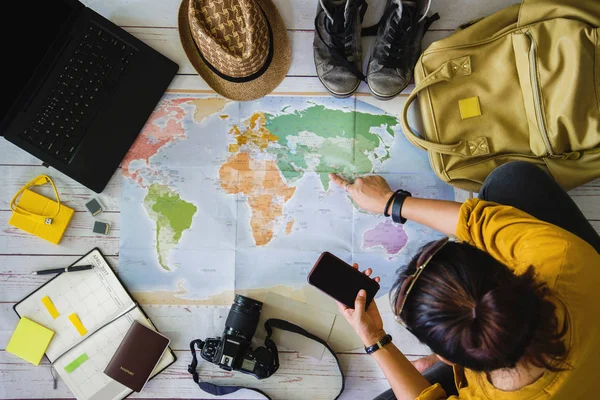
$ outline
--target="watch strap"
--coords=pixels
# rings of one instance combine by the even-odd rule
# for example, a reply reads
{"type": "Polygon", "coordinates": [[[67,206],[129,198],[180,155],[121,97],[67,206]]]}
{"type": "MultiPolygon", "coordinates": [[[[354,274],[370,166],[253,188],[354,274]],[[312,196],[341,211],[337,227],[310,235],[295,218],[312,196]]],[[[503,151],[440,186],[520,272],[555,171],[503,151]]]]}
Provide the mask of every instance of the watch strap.
{"type": "Polygon", "coordinates": [[[385,217],[389,217],[392,215],[387,212],[390,206],[390,205],[393,201],[398,193],[400,193],[401,190],[397,190],[390,196],[385,206],[384,211],[384,215],[385,217]]]}
{"type": "Polygon", "coordinates": [[[393,201],[392,208],[392,218],[395,223],[399,223],[403,224],[408,220],[402,217],[401,213],[403,204],[406,198],[413,196],[410,192],[402,190],[395,196],[393,201]]]}
{"type": "Polygon", "coordinates": [[[392,337],[390,334],[386,334],[384,337],[374,344],[365,348],[365,350],[367,354],[371,354],[380,349],[386,345],[392,342],[392,337]]]}

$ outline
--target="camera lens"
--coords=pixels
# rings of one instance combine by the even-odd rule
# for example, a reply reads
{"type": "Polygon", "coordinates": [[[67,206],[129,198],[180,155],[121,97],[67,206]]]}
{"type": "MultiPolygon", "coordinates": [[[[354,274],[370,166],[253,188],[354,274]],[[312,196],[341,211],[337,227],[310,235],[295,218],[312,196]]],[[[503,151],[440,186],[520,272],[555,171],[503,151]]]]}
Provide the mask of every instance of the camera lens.
{"type": "Polygon", "coordinates": [[[254,335],[259,319],[263,303],[244,296],[236,295],[226,321],[225,333],[230,334],[235,332],[246,340],[250,341],[254,335]]]}

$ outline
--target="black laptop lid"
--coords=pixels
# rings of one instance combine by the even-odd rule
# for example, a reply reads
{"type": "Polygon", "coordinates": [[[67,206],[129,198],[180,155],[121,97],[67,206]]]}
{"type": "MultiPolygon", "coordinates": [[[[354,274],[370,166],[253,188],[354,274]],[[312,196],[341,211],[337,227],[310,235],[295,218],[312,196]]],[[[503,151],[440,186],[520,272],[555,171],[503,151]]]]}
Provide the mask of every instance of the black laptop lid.
{"type": "Polygon", "coordinates": [[[34,92],[37,86],[43,81],[43,77],[54,61],[53,53],[58,51],[69,32],[78,11],[84,7],[80,2],[71,0],[44,0],[31,2],[20,0],[6,2],[7,9],[2,12],[5,23],[0,23],[0,33],[2,40],[3,63],[2,68],[2,85],[3,91],[0,102],[0,127],[9,121],[16,112],[20,110],[34,92]]]}

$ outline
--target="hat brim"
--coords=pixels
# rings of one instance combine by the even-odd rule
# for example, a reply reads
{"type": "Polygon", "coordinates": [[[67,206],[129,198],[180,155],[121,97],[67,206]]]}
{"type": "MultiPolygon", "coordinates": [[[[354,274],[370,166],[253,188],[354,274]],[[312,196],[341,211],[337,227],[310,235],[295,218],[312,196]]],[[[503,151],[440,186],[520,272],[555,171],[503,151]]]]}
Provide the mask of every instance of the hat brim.
{"type": "Polygon", "coordinates": [[[195,69],[213,90],[225,97],[233,100],[244,101],[253,100],[267,95],[277,87],[285,77],[289,69],[291,60],[291,48],[285,25],[276,7],[271,0],[255,0],[261,7],[271,26],[273,37],[273,55],[270,65],[262,75],[255,79],[244,83],[231,82],[218,76],[206,64],[201,57],[192,35],[189,22],[189,0],[182,0],[179,10],[178,19],[178,28],[181,43],[188,58],[195,69]]]}

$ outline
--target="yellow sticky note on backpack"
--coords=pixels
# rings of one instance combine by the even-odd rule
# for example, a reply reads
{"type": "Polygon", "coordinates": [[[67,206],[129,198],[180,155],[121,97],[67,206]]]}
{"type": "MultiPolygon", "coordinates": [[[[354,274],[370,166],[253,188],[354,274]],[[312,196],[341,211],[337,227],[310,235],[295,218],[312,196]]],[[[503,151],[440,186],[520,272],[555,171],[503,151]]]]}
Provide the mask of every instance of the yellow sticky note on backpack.
{"type": "Polygon", "coordinates": [[[477,96],[460,100],[459,101],[459,108],[462,121],[463,120],[480,116],[482,115],[479,99],[477,96]]]}
{"type": "Polygon", "coordinates": [[[19,357],[35,365],[39,365],[44,354],[55,332],[25,317],[23,317],[19,322],[6,348],[6,351],[19,357]]]}

